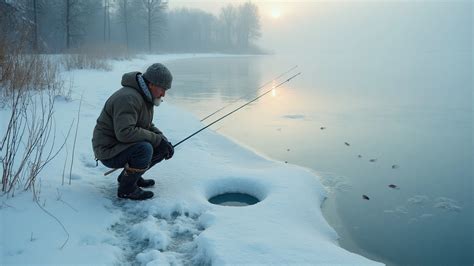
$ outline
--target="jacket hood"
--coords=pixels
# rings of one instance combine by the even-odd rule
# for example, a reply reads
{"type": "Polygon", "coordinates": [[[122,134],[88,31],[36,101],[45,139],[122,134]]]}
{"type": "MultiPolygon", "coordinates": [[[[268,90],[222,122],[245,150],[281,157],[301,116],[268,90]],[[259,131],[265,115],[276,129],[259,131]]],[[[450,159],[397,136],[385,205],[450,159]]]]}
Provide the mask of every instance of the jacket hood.
{"type": "Polygon", "coordinates": [[[139,92],[147,103],[153,104],[153,101],[152,96],[148,89],[144,83],[142,78],[138,76],[141,75],[141,72],[131,72],[123,74],[121,84],[123,87],[127,87],[132,88],[139,92]],[[141,87],[139,82],[139,78],[141,78],[142,80],[143,85],[141,87]]]}
{"type": "Polygon", "coordinates": [[[131,72],[123,74],[121,84],[124,87],[129,87],[137,89],[139,92],[140,90],[137,80],[137,75],[142,74],[139,72],[131,72]]]}

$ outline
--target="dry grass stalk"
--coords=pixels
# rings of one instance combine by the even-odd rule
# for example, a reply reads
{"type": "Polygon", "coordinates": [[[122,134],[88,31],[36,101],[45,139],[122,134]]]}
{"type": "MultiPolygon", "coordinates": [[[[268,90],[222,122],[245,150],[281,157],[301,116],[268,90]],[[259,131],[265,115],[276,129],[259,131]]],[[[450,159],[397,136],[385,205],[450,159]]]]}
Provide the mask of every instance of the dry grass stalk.
{"type": "Polygon", "coordinates": [[[55,216],[52,213],[45,209],[45,207],[40,205],[38,195],[35,190],[35,186],[33,184],[33,189],[34,201],[41,210],[51,217],[61,226],[63,230],[66,234],[66,239],[63,243],[59,248],[59,249],[63,249],[67,243],[70,237],[70,235],[63,223],[55,216]]]}
{"type": "Polygon", "coordinates": [[[69,185],[71,185],[72,181],[72,172],[74,159],[76,142],[77,140],[78,131],[80,119],[81,105],[82,107],[83,97],[83,93],[81,96],[78,112],[77,115],[77,119],[75,135],[73,145],[72,155],[70,168],[69,179],[69,185]]]}
{"type": "Polygon", "coordinates": [[[0,143],[0,162],[2,166],[2,192],[13,196],[15,189],[24,180],[24,189],[27,190],[33,186],[38,175],[43,169],[59,152],[63,147],[66,141],[56,149],[54,144],[56,140],[55,134],[56,130],[53,117],[54,103],[54,97],[64,92],[64,85],[59,76],[59,69],[58,64],[41,55],[22,53],[24,45],[21,41],[10,46],[5,40],[0,40],[0,83],[1,105],[10,109],[10,116],[0,143]]]}

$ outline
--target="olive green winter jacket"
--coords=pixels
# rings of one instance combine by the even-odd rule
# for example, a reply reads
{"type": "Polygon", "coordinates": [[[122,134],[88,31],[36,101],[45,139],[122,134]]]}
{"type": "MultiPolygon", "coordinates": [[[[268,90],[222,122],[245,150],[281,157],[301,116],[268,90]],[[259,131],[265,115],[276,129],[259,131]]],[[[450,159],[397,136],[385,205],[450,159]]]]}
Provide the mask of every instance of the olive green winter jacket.
{"type": "Polygon", "coordinates": [[[123,75],[121,84],[123,87],[110,96],[106,102],[97,121],[93,134],[92,143],[95,157],[100,160],[111,159],[135,143],[143,141],[149,142],[156,148],[164,137],[161,131],[156,128],[152,123],[153,117],[153,103],[144,94],[138,84],[137,75],[142,74],[139,72],[131,72],[123,75]]]}

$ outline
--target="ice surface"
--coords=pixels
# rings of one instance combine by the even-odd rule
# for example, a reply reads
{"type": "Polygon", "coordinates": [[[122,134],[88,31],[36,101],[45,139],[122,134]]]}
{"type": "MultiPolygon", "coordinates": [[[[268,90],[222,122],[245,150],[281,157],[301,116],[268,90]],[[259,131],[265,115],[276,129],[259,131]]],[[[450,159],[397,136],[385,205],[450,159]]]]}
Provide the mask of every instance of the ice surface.
{"type": "Polygon", "coordinates": [[[432,205],[436,208],[442,209],[447,211],[451,211],[458,212],[462,211],[462,208],[456,200],[449,198],[444,197],[440,197],[436,199],[434,205],[432,205]]]}
{"type": "Polygon", "coordinates": [[[284,115],[283,118],[292,119],[305,119],[305,115],[299,114],[290,114],[288,115],[284,115]]]}
{"type": "Polygon", "coordinates": [[[429,200],[429,197],[424,195],[415,195],[414,197],[408,198],[407,203],[411,205],[422,205],[426,204],[429,200]]]}

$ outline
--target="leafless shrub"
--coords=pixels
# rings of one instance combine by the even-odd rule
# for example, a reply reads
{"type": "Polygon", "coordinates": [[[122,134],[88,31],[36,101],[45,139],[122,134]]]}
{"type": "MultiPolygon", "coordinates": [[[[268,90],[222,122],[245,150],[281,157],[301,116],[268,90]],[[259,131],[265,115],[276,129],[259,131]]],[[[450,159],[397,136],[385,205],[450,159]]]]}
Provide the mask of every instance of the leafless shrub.
{"type": "Polygon", "coordinates": [[[83,100],[83,93],[81,96],[77,117],[76,129],[75,133],[73,145],[71,163],[70,167],[69,180],[69,185],[71,185],[72,181],[72,172],[74,160],[75,150],[77,139],[78,131],[79,127],[80,117],[81,108],[83,100]]]}
{"type": "Polygon", "coordinates": [[[30,129],[28,141],[32,139],[30,143],[35,145],[28,164],[28,169],[26,181],[23,189],[28,190],[33,185],[38,175],[47,164],[56,157],[66,144],[66,141],[72,128],[72,123],[64,141],[59,147],[55,147],[56,137],[55,133],[56,129],[53,118],[54,99],[50,94],[46,98],[47,102],[46,103],[44,97],[40,95],[40,99],[32,103],[33,108],[30,108],[31,111],[30,116],[33,122],[29,123],[30,129]],[[32,137],[31,132],[36,134],[32,137]]]}
{"type": "Polygon", "coordinates": [[[62,175],[62,185],[66,184],[64,183],[65,177],[65,172],[67,163],[68,153],[68,148],[66,144],[66,157],[64,161],[64,163],[62,175]]]}
{"type": "Polygon", "coordinates": [[[108,61],[110,59],[119,60],[130,59],[130,56],[127,52],[125,48],[120,46],[114,45],[98,45],[92,46],[86,46],[76,49],[70,50],[69,53],[64,55],[63,65],[66,70],[81,69],[97,69],[101,70],[110,71],[112,67],[108,61]]]}
{"type": "MultiPolygon", "coordinates": [[[[20,51],[16,49],[2,48],[2,44],[0,42],[0,88],[1,98],[0,102],[3,106],[7,103],[10,96],[14,92],[19,90],[32,91],[46,90],[55,95],[64,95],[66,96],[70,94],[66,89],[63,82],[59,77],[60,72],[59,63],[51,59],[44,55],[32,54],[24,54],[20,51]]],[[[19,95],[23,95],[21,92],[19,95]]]]}
{"type": "Polygon", "coordinates": [[[68,231],[62,222],[55,216],[50,212],[47,209],[46,211],[44,204],[42,207],[41,204],[39,202],[38,194],[35,190],[35,185],[32,186],[33,190],[34,201],[40,209],[55,220],[62,228],[66,235],[66,239],[60,247],[59,249],[63,249],[67,243],[70,237],[70,235],[68,231]]]}
{"type": "Polygon", "coordinates": [[[98,55],[98,54],[103,56],[108,59],[119,60],[128,60],[133,59],[134,55],[128,52],[126,47],[122,45],[107,43],[109,44],[104,44],[100,43],[102,44],[94,45],[84,46],[83,50],[87,51],[88,53],[98,55]]]}
{"type": "Polygon", "coordinates": [[[65,142],[57,148],[54,144],[56,139],[55,134],[56,130],[53,117],[55,96],[66,93],[63,81],[59,77],[59,67],[57,62],[50,59],[43,55],[22,53],[25,46],[21,42],[15,42],[13,46],[0,38],[0,107],[7,108],[11,113],[0,138],[0,162],[2,166],[2,192],[13,196],[16,188],[23,184],[23,189],[28,190],[33,186],[38,175],[43,169],[61,150],[65,142]]]}
{"type": "Polygon", "coordinates": [[[68,54],[64,55],[64,59],[63,64],[66,70],[81,69],[97,69],[109,71],[111,68],[110,64],[108,64],[104,58],[102,58],[87,54],[68,54]]]}
{"type": "Polygon", "coordinates": [[[13,196],[16,188],[19,184],[23,183],[24,190],[30,189],[34,184],[38,175],[49,162],[54,159],[64,146],[73,124],[69,127],[69,131],[63,143],[57,147],[55,146],[56,138],[55,134],[56,130],[53,117],[54,111],[54,97],[52,94],[43,92],[34,92],[23,89],[19,89],[14,91],[10,94],[11,104],[11,112],[10,119],[0,146],[2,169],[2,192],[9,194],[13,196]]]}

